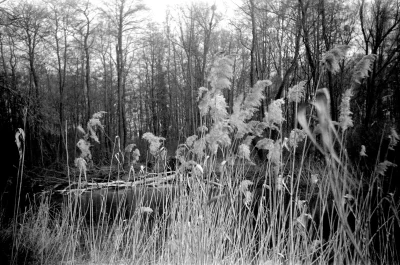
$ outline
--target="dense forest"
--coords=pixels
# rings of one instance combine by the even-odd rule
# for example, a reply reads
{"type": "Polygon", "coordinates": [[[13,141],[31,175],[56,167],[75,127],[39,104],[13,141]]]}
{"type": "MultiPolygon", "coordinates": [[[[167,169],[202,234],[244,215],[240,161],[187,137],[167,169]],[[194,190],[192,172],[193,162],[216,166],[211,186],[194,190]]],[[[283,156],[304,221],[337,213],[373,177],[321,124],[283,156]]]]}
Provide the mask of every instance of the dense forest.
{"type": "MultiPolygon", "coordinates": [[[[165,15],[165,23],[157,24],[147,18],[148,9],[145,2],[116,0],[97,5],[91,1],[2,1],[0,7],[0,46],[1,124],[3,141],[10,142],[17,128],[25,128],[27,153],[24,161],[28,167],[49,167],[55,162],[65,163],[67,142],[70,157],[76,157],[75,144],[79,138],[76,128],[87,123],[94,113],[104,110],[104,129],[95,163],[109,162],[113,142],[118,135],[122,146],[138,142],[146,131],[165,138],[169,142],[176,143],[195,133],[201,122],[196,98],[200,87],[209,87],[208,75],[214,59],[222,54],[229,55],[233,60],[233,73],[231,87],[224,92],[231,113],[235,95],[245,92],[259,80],[269,79],[273,84],[264,90],[266,97],[261,106],[258,119],[262,119],[267,106],[272,99],[285,98],[288,88],[302,81],[306,82],[306,100],[310,98],[317,85],[328,88],[331,95],[332,119],[337,120],[340,101],[343,93],[350,84],[352,67],[366,54],[377,54],[370,76],[355,91],[353,117],[355,125],[351,134],[357,145],[367,145],[380,134],[383,127],[388,130],[398,122],[400,113],[399,94],[399,30],[400,17],[398,1],[256,1],[244,1],[237,6],[233,18],[225,17],[217,6],[197,1],[172,8],[165,15]],[[321,75],[321,59],[324,53],[338,45],[351,45],[348,57],[339,63],[335,74],[329,73],[321,75]]],[[[293,125],[294,107],[287,103],[285,110],[288,116],[285,129],[290,130],[293,125]]]]}
{"type": "MultiPolygon", "coordinates": [[[[219,122],[217,117],[231,117],[228,123],[234,128],[233,116],[238,110],[238,98],[251,107],[251,114],[243,114],[241,122],[267,122],[273,113],[274,101],[281,107],[284,118],[276,130],[271,125],[256,137],[269,137],[278,143],[278,139],[291,138],[293,129],[302,129],[317,147],[302,156],[312,160],[319,154],[333,153],[339,142],[343,143],[339,158],[332,154],[333,160],[340,161],[345,157],[349,167],[356,168],[358,178],[383,174],[388,168],[384,184],[387,193],[398,192],[398,176],[399,152],[395,145],[399,139],[400,117],[400,0],[244,0],[232,1],[232,15],[227,16],[226,6],[199,1],[193,1],[167,8],[162,23],[152,21],[146,1],[136,0],[83,1],[73,0],[0,0],[0,138],[3,142],[0,157],[1,173],[0,190],[2,197],[15,188],[23,171],[32,187],[47,174],[57,176],[70,174],[77,157],[84,157],[91,168],[98,168],[122,161],[115,154],[120,150],[122,155],[140,155],[139,161],[145,165],[153,153],[147,141],[161,139],[168,157],[175,157],[178,146],[194,135],[204,136],[202,128],[219,122]],[[318,93],[324,87],[329,123],[342,132],[330,146],[322,122],[324,107],[318,104],[318,93]],[[309,128],[299,116],[306,106],[313,105],[318,113],[318,117],[308,108],[307,119],[315,123],[309,128]],[[314,139],[312,131],[319,119],[320,125],[320,135],[314,139]],[[302,89],[301,97],[293,99],[294,89],[302,89]],[[385,161],[385,168],[379,172],[374,166],[385,161]],[[245,102],[251,94],[255,104],[245,102]],[[262,89],[255,97],[252,88],[262,89]],[[90,146],[90,155],[82,155],[90,146]],[[214,108],[210,102],[221,105],[214,108]],[[134,154],[133,143],[138,151],[134,154]]],[[[229,149],[235,153],[240,153],[240,147],[229,140],[229,149]]],[[[255,144],[251,146],[262,149],[263,144],[255,144]]],[[[267,157],[271,163],[271,147],[267,157]]],[[[262,161],[263,154],[259,154],[258,162],[262,161]]],[[[129,165],[120,169],[129,171],[129,165]]]]}

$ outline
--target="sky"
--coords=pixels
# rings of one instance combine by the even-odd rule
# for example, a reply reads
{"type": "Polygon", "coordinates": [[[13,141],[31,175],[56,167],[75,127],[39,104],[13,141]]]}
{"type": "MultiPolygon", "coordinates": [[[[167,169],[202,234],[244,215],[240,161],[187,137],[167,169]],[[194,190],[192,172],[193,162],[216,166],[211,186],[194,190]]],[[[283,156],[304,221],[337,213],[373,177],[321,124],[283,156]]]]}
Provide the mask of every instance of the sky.
{"type": "Polygon", "coordinates": [[[177,5],[188,4],[192,2],[205,2],[216,5],[218,11],[224,13],[228,13],[233,12],[234,6],[235,8],[234,2],[238,0],[143,0],[143,3],[147,5],[151,9],[150,14],[155,22],[162,23],[165,19],[165,13],[169,5],[172,11],[177,5]]]}

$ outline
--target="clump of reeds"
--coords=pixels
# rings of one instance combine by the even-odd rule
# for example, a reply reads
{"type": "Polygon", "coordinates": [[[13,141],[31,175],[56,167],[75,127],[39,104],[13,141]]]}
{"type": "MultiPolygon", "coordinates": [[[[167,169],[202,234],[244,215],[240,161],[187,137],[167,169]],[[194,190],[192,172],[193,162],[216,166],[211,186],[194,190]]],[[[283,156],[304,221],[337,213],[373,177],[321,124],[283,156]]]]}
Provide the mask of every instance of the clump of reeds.
{"type": "MultiPolygon", "coordinates": [[[[377,161],[376,170],[366,183],[357,177],[357,170],[350,162],[346,152],[345,134],[353,126],[350,106],[354,87],[368,75],[374,55],[368,55],[357,64],[352,84],[342,97],[339,122],[331,121],[329,92],[323,88],[319,88],[308,106],[298,107],[304,100],[305,82],[301,82],[289,89],[287,101],[295,103],[298,122],[302,128],[295,128],[286,136],[281,128],[286,119],[282,110],[286,100],[280,99],[270,102],[262,122],[252,119],[264,98],[263,89],[271,84],[270,80],[259,81],[245,93],[237,96],[234,100],[232,112],[228,112],[223,90],[231,87],[232,61],[228,56],[215,60],[209,79],[211,88],[200,88],[198,100],[202,123],[197,134],[189,137],[178,149],[176,155],[180,162],[178,192],[161,218],[149,219],[153,209],[140,204],[131,216],[116,215],[111,222],[103,215],[98,222],[89,222],[80,212],[79,195],[73,195],[66,200],[62,211],[52,212],[48,200],[42,200],[38,208],[29,210],[18,219],[19,224],[15,238],[17,249],[28,248],[34,253],[37,261],[42,264],[65,263],[90,264],[311,264],[361,264],[381,261],[388,264],[399,259],[392,243],[394,226],[398,221],[399,205],[392,194],[381,194],[379,188],[387,168],[395,165],[389,161],[377,161]],[[263,166],[263,175],[260,182],[248,178],[248,172],[254,169],[255,165],[252,153],[252,141],[256,136],[260,139],[256,144],[256,148],[268,150],[268,154],[263,166]],[[308,159],[309,142],[324,157],[318,162],[308,159]],[[379,218],[377,231],[370,228],[371,218],[379,218]],[[378,253],[372,246],[376,238],[382,246],[378,253]],[[386,245],[381,242],[383,233],[387,235],[386,245]],[[299,148],[302,154],[300,158],[295,155],[299,148]]],[[[323,55],[321,67],[334,74],[339,71],[339,61],[345,58],[348,46],[339,46],[323,55]]],[[[162,149],[162,138],[146,133],[145,138],[151,143],[150,151],[153,156],[160,156],[162,149]]],[[[394,148],[400,138],[393,127],[390,136],[390,148],[394,148]]],[[[368,155],[365,148],[360,147],[360,156],[368,155]]]]}

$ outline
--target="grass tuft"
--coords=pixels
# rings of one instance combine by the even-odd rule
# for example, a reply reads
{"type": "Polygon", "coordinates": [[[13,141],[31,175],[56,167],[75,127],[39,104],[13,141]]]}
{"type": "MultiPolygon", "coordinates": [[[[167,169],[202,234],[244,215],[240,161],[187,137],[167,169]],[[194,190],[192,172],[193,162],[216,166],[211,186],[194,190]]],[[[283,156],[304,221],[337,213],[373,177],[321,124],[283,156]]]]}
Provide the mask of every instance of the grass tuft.
{"type": "MultiPolygon", "coordinates": [[[[80,188],[70,191],[54,206],[54,196],[44,196],[16,218],[15,234],[10,227],[3,230],[4,238],[12,238],[14,242],[13,263],[24,254],[32,263],[49,264],[287,264],[392,264],[399,262],[395,234],[400,224],[398,198],[393,194],[387,193],[381,188],[388,168],[396,165],[387,159],[383,161],[378,160],[372,176],[365,176],[349,158],[346,151],[345,133],[352,127],[350,113],[351,89],[343,95],[339,123],[331,120],[329,91],[318,88],[312,104],[299,107],[297,118],[302,128],[294,128],[286,136],[282,129],[284,98],[271,102],[262,122],[251,119],[261,103],[261,92],[272,83],[267,80],[257,83],[246,96],[240,94],[234,101],[233,110],[230,114],[222,92],[229,87],[232,74],[232,59],[222,58],[215,61],[210,77],[211,89],[201,88],[199,92],[199,105],[202,123],[197,134],[186,139],[175,153],[180,165],[176,172],[176,182],[172,184],[159,183],[154,187],[136,185],[117,190],[89,191],[80,188]],[[256,161],[252,143],[257,138],[255,145],[259,149],[268,151],[266,161],[256,161]],[[107,192],[117,194],[114,201],[110,201],[107,192]],[[151,188],[156,193],[148,193],[151,188]],[[167,191],[157,196],[161,190],[167,191]]],[[[349,47],[335,47],[324,55],[324,67],[334,73],[349,47]]],[[[155,157],[165,157],[162,138],[146,132],[143,137],[150,142],[150,152],[155,157]]],[[[356,82],[365,77],[374,57],[370,56],[358,65],[355,75],[356,82]]],[[[304,81],[291,89],[291,101],[297,105],[303,98],[304,81]]],[[[391,129],[389,150],[395,147],[399,138],[396,131],[391,129]]],[[[93,116],[92,126],[100,126],[99,116],[93,116]]],[[[365,147],[360,147],[360,157],[366,156],[365,147]]],[[[87,138],[97,134],[90,128],[87,138]]],[[[90,154],[89,146],[85,147],[80,149],[90,154]]],[[[134,149],[130,146],[128,152],[134,149]]]]}

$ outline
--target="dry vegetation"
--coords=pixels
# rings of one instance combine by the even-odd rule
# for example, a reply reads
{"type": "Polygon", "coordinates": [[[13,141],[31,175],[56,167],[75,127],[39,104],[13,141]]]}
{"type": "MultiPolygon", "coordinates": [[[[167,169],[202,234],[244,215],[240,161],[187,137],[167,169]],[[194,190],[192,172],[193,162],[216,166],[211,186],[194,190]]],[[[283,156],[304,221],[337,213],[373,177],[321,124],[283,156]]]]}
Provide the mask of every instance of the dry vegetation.
{"type": "MultiPolygon", "coordinates": [[[[289,89],[288,102],[296,105],[298,124],[287,138],[282,134],[282,123],[285,117],[281,107],[286,102],[282,99],[272,101],[262,122],[251,119],[260,106],[264,88],[272,83],[267,80],[256,83],[249,93],[240,95],[234,100],[233,113],[228,113],[222,90],[230,87],[232,60],[228,57],[216,58],[209,79],[211,89],[200,88],[198,100],[202,123],[197,135],[187,138],[185,143],[179,146],[176,155],[180,165],[168,181],[163,181],[166,175],[161,174],[151,182],[154,189],[164,191],[162,201],[155,195],[152,202],[142,192],[128,217],[124,214],[128,206],[123,199],[109,221],[107,211],[99,211],[95,221],[79,209],[85,209],[82,193],[99,192],[87,189],[91,180],[84,180],[91,153],[89,141],[97,141],[96,128],[101,127],[101,113],[93,116],[78,145],[82,153],[75,163],[81,174],[75,189],[66,190],[62,206],[54,206],[52,196],[44,195],[23,212],[19,212],[10,226],[0,232],[4,242],[10,242],[10,255],[12,263],[54,264],[313,264],[394,264],[399,262],[398,243],[395,237],[400,225],[398,196],[384,191],[386,176],[394,164],[386,158],[400,139],[394,128],[390,132],[388,150],[381,150],[370,176],[363,175],[359,167],[369,150],[359,145],[360,154],[356,161],[350,161],[346,151],[346,131],[353,126],[350,108],[352,93],[368,74],[375,55],[367,55],[355,67],[352,83],[342,100],[339,122],[331,121],[329,94],[325,88],[318,88],[309,105],[297,106],[304,95],[304,81],[289,89]],[[267,150],[267,160],[255,163],[252,141],[256,136],[260,137],[256,145],[258,149],[267,150]]],[[[341,60],[346,56],[347,46],[338,46],[325,54],[322,60],[321,75],[326,71],[334,74],[341,60]]],[[[165,155],[162,138],[149,133],[144,136],[149,142],[151,155],[162,162],[165,155]]],[[[125,194],[137,189],[150,190],[149,183],[132,181],[119,191],[125,194]]],[[[131,146],[125,151],[131,154],[129,162],[133,169],[140,153],[131,146]]],[[[21,164],[19,176],[23,175],[23,159],[25,150],[21,147],[21,164]]],[[[136,170],[129,173],[135,178],[142,174],[136,170]]]]}

